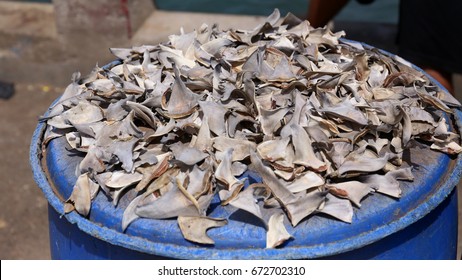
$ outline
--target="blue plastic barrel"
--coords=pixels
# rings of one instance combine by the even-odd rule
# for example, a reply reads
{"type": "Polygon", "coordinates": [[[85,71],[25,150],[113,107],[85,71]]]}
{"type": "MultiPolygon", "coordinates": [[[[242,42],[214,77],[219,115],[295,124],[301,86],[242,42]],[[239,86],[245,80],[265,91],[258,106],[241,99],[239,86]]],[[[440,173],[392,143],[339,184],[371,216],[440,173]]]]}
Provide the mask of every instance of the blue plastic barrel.
{"type": "MultiPolygon", "coordinates": [[[[198,245],[185,240],[182,235],[175,219],[160,220],[140,219],[132,223],[124,233],[121,229],[122,213],[134,193],[127,192],[116,208],[101,191],[93,201],[89,217],[85,218],[74,212],[64,214],[63,201],[70,196],[76,179],[75,170],[82,157],[69,152],[65,138],[52,140],[49,144],[45,156],[41,157],[41,147],[45,124],[39,123],[32,139],[30,159],[35,180],[44,193],[49,203],[49,223],[51,255],[53,259],[149,259],[164,258],[187,259],[312,259],[316,258],[335,259],[456,259],[457,239],[457,197],[455,189],[462,171],[462,155],[453,158],[442,153],[426,149],[412,148],[410,154],[412,163],[419,168],[414,168],[415,182],[401,182],[403,193],[399,200],[382,195],[372,195],[363,201],[361,209],[355,211],[353,222],[349,224],[319,215],[307,219],[294,228],[286,227],[294,238],[278,249],[265,249],[266,231],[259,221],[243,211],[236,212],[231,206],[221,207],[218,200],[213,203],[210,216],[228,218],[229,225],[207,231],[216,244],[212,246],[198,245]]],[[[455,111],[456,127],[461,128],[462,113],[455,111]]],[[[250,181],[255,180],[254,174],[248,174],[250,181]]]]}

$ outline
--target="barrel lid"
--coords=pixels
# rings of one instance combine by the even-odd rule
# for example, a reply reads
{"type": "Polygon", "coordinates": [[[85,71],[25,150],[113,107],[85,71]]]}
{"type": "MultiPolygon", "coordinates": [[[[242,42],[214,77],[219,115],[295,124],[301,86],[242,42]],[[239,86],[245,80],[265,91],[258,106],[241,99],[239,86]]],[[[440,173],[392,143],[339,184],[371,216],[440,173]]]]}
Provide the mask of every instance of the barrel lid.
{"type": "MultiPolygon", "coordinates": [[[[209,229],[208,234],[216,243],[212,246],[203,246],[185,240],[182,235],[175,219],[160,220],[146,219],[139,219],[132,223],[124,233],[121,228],[123,211],[135,194],[132,190],[123,196],[116,208],[102,191],[94,199],[89,217],[85,218],[74,212],[64,214],[64,200],[68,198],[76,181],[75,169],[83,157],[70,152],[64,137],[52,140],[48,146],[45,159],[41,159],[41,146],[45,123],[39,123],[32,139],[30,159],[35,179],[53,208],[81,230],[95,237],[113,244],[153,255],[186,259],[293,259],[325,257],[353,250],[375,242],[408,226],[422,218],[439,205],[451,192],[459,180],[462,168],[462,158],[460,154],[453,159],[448,155],[419,146],[412,147],[406,156],[413,165],[414,182],[401,181],[402,197],[397,199],[378,194],[372,194],[362,201],[361,209],[355,209],[352,223],[348,224],[326,216],[316,215],[304,220],[294,228],[288,224],[287,229],[293,238],[277,249],[266,249],[266,231],[263,225],[250,214],[230,206],[221,206],[218,200],[212,202],[210,217],[228,218],[228,225],[220,228],[209,229]]],[[[454,113],[457,127],[461,127],[462,112],[458,110],[454,113]]],[[[255,174],[247,173],[250,182],[259,178],[255,174]]]]}

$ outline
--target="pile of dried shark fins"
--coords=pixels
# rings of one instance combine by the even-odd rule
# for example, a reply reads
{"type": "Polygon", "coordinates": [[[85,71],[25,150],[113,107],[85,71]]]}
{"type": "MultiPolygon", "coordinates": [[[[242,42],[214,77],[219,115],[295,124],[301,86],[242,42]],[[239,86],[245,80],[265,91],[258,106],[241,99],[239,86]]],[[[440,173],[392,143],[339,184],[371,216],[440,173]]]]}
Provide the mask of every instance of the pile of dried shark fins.
{"type": "Polygon", "coordinates": [[[205,233],[209,228],[225,226],[227,219],[206,217],[213,197],[218,195],[223,207],[233,207],[247,211],[258,217],[267,228],[267,248],[277,247],[290,238],[284,220],[288,219],[293,227],[312,214],[323,213],[345,222],[352,223],[353,207],[359,208],[363,198],[374,192],[397,198],[401,195],[400,180],[413,180],[412,167],[403,160],[403,151],[417,140],[433,149],[452,154],[460,153],[459,136],[450,130],[447,121],[454,107],[460,106],[459,102],[429,81],[426,76],[398,58],[387,56],[376,50],[365,49],[361,44],[340,40],[344,32],[333,33],[325,28],[316,28],[290,14],[281,19],[276,9],[264,23],[252,30],[219,30],[217,26],[203,25],[194,32],[168,36],[169,41],[157,45],[110,50],[120,61],[109,67],[96,67],[86,78],[76,74],[62,96],[43,119],[49,125],[44,138],[44,147],[52,138],[65,137],[71,149],[85,155],[76,171],[78,178],[65,207],[67,212],[75,210],[85,217],[89,214],[92,199],[102,190],[115,204],[129,191],[136,193],[124,213],[122,225],[124,231],[137,218],[165,219],[176,218],[184,238],[196,243],[211,244],[215,242],[205,233]],[[260,175],[261,182],[247,185],[244,174],[248,169],[260,175]]]}

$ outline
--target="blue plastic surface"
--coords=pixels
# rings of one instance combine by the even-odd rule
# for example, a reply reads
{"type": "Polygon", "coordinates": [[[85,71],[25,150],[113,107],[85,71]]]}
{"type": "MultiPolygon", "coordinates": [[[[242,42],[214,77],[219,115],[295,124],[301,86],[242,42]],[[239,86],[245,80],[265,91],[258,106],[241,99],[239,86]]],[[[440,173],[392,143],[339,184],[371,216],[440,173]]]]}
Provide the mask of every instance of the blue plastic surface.
{"type": "MultiPolygon", "coordinates": [[[[63,200],[69,196],[76,179],[74,172],[76,166],[82,158],[67,151],[64,138],[51,141],[46,157],[47,175],[40,160],[40,149],[44,126],[42,122],[37,128],[32,139],[30,159],[36,182],[43,191],[51,206],[49,216],[52,257],[59,259],[108,259],[157,258],[161,257],[189,259],[294,259],[317,258],[352,259],[455,259],[457,238],[457,201],[454,188],[459,180],[462,168],[461,155],[452,160],[445,154],[416,147],[411,150],[410,159],[414,167],[415,182],[402,182],[403,194],[399,201],[377,193],[368,197],[362,202],[362,209],[356,209],[352,224],[348,224],[323,216],[315,216],[305,220],[296,227],[286,226],[295,238],[279,249],[265,249],[266,232],[261,224],[243,211],[236,211],[232,206],[223,207],[215,204],[209,216],[229,218],[228,226],[209,230],[209,234],[217,243],[213,246],[202,246],[184,240],[175,220],[160,220],[140,219],[131,224],[125,233],[121,232],[122,213],[133,193],[127,193],[116,208],[101,191],[93,203],[89,218],[84,218],[76,213],[63,214],[63,200]]],[[[456,126],[461,127],[462,112],[456,111],[456,126]]]]}

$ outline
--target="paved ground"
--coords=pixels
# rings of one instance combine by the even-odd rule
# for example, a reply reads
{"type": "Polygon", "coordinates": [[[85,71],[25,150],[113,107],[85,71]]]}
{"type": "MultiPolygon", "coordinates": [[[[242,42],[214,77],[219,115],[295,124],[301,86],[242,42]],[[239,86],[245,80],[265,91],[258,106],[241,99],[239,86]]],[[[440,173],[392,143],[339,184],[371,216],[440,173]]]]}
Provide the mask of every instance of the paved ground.
{"type": "Polygon", "coordinates": [[[0,100],[0,187],[1,194],[0,201],[2,208],[0,212],[0,259],[50,259],[48,235],[47,204],[42,193],[38,188],[33,180],[28,159],[30,140],[39,116],[44,112],[55,98],[61,93],[63,89],[57,89],[49,86],[16,84],[14,96],[8,100],[0,100]]]}
{"type": "MultiPolygon", "coordinates": [[[[52,101],[62,93],[63,88],[54,86],[66,84],[70,79],[70,74],[65,74],[66,79],[54,78],[52,82],[40,81],[40,75],[21,77],[15,85],[15,94],[8,100],[0,99],[0,205],[2,209],[0,213],[0,259],[50,259],[48,235],[47,204],[41,192],[33,180],[28,159],[30,140],[39,116],[48,108],[52,101]]],[[[387,28],[371,37],[371,33],[364,33],[366,26],[349,26],[351,30],[358,30],[362,32],[349,32],[349,38],[360,40],[393,52],[395,47],[391,44],[394,30],[387,28]]],[[[146,28],[135,35],[134,41],[140,44],[150,33],[161,34],[153,32],[158,24],[156,20],[162,17],[169,18],[167,14],[160,13],[158,17],[151,17],[146,23],[146,28]]],[[[75,71],[80,70],[85,74],[86,70],[82,68],[77,68],[69,64],[56,64],[54,60],[47,68],[42,68],[56,73],[70,70],[75,71]]],[[[12,67],[8,72],[0,72],[0,80],[5,77],[12,77],[26,73],[12,67]]],[[[456,79],[456,96],[462,101],[462,79],[459,75],[456,79]]],[[[213,20],[213,16],[205,19],[200,15],[196,15],[195,21],[213,20]]],[[[240,22],[239,18],[228,17],[228,24],[235,22],[240,22]]],[[[2,33],[0,31],[0,59],[2,55],[2,33]]],[[[181,18],[189,28],[194,24],[185,21],[186,16],[181,18]]],[[[462,192],[459,192],[459,201],[462,201],[462,192]]],[[[3,53],[7,56],[16,54],[3,53]]],[[[19,38],[24,41],[25,35],[19,38]]],[[[251,17],[248,21],[255,21],[251,17]]],[[[86,65],[88,69],[93,65],[86,65]]],[[[461,229],[462,223],[458,223],[461,229]]]]}

